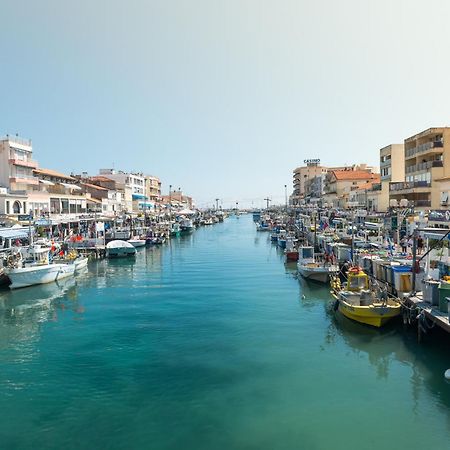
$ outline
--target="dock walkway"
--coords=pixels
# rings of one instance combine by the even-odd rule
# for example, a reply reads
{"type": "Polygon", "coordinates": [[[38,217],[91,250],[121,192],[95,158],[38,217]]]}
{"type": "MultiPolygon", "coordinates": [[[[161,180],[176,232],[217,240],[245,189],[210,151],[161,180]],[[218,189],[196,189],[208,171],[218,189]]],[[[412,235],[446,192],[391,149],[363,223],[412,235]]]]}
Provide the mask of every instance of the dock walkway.
{"type": "Polygon", "coordinates": [[[442,312],[437,308],[424,301],[421,291],[414,296],[409,298],[408,301],[410,304],[416,306],[419,310],[424,312],[425,316],[432,321],[441,328],[450,333],[450,327],[449,314],[442,312]]]}

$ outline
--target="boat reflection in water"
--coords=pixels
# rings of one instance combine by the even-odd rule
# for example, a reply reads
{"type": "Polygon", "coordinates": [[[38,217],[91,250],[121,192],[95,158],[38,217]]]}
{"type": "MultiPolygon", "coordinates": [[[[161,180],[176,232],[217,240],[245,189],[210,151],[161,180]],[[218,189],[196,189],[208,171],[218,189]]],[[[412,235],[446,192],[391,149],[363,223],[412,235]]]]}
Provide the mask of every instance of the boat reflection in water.
{"type": "Polygon", "coordinates": [[[392,321],[382,328],[373,328],[355,322],[342,315],[333,313],[331,301],[326,307],[330,322],[325,339],[324,348],[333,347],[342,339],[352,351],[362,356],[366,355],[369,363],[375,368],[377,378],[387,380],[391,377],[397,377],[398,363],[405,367],[409,367],[410,379],[405,379],[405,383],[411,386],[411,397],[414,401],[414,405],[418,407],[421,391],[425,388],[436,398],[438,405],[444,408],[445,415],[450,407],[450,391],[443,376],[445,370],[448,363],[448,337],[442,335],[441,330],[436,331],[436,336],[430,336],[418,346],[417,341],[417,334],[414,330],[408,329],[403,330],[397,321],[392,321]],[[396,367],[391,374],[392,367],[396,367]]]}
{"type": "Polygon", "coordinates": [[[84,312],[78,303],[76,282],[75,278],[67,278],[56,282],[13,291],[5,290],[0,291],[0,349],[35,341],[39,339],[41,324],[50,321],[58,321],[58,311],[69,309],[78,314],[84,312]]]}

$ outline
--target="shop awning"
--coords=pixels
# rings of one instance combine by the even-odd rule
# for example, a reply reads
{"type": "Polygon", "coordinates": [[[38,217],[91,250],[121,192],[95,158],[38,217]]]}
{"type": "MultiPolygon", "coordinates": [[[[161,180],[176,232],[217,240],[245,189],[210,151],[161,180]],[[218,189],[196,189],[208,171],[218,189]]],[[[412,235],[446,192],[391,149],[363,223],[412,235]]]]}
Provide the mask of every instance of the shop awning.
{"type": "Polygon", "coordinates": [[[56,183],[51,182],[51,181],[39,179],[39,182],[45,185],[53,186],[56,183]]]}
{"type": "Polygon", "coordinates": [[[143,199],[141,200],[145,200],[148,198],[144,195],[140,194],[132,194],[132,199],[134,200],[138,200],[143,199]]]}

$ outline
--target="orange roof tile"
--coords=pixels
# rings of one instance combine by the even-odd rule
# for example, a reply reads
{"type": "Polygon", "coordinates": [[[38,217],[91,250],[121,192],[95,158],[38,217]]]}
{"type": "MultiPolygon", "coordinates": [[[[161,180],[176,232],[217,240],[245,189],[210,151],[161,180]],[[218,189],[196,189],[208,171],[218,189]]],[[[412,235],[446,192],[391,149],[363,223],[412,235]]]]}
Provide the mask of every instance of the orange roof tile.
{"type": "Polygon", "coordinates": [[[332,173],[336,178],[336,180],[342,181],[349,180],[349,181],[353,180],[357,181],[358,180],[379,180],[379,174],[374,174],[370,172],[361,170],[346,170],[342,171],[332,171],[332,173]]]}
{"type": "Polygon", "coordinates": [[[76,179],[70,176],[56,171],[51,169],[39,168],[33,170],[34,174],[41,175],[53,177],[62,178],[67,180],[76,181],[76,179]]]}

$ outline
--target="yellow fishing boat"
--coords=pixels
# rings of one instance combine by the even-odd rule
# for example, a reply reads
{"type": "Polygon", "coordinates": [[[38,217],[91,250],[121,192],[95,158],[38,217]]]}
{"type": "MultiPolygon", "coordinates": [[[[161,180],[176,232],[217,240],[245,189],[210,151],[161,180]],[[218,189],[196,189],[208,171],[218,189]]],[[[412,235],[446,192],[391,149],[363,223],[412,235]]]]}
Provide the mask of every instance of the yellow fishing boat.
{"type": "Polygon", "coordinates": [[[341,286],[340,279],[336,277],[331,281],[332,290],[331,292],[336,300],[335,307],[341,313],[348,318],[358,322],[376,327],[381,327],[387,322],[401,313],[401,306],[400,302],[393,298],[389,298],[387,294],[380,287],[370,286],[368,275],[359,268],[354,267],[349,270],[347,282],[341,286]]]}

